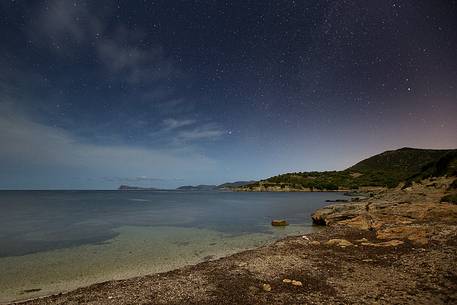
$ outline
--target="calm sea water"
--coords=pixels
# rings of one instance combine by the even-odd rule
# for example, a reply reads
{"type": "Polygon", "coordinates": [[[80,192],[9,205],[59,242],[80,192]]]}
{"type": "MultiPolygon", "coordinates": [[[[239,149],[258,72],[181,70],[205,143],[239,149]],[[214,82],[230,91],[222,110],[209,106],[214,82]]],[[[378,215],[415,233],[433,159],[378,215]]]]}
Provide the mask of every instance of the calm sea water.
{"type": "Polygon", "coordinates": [[[70,289],[99,281],[165,271],[185,265],[218,257],[267,243],[286,235],[307,233],[313,230],[310,215],[314,210],[326,204],[325,199],[340,199],[345,197],[338,193],[267,193],[131,191],[126,192],[114,191],[1,191],[0,196],[0,301],[27,298],[70,289]],[[287,219],[291,225],[286,228],[271,228],[270,221],[277,218],[287,219]]]}

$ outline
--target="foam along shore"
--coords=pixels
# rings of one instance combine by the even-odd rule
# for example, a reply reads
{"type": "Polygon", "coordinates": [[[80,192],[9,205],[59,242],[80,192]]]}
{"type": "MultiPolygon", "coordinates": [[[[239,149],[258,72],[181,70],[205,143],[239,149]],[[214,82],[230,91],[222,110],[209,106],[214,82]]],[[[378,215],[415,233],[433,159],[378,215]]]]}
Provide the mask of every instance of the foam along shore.
{"type": "Polygon", "coordinates": [[[322,223],[329,225],[326,229],[315,233],[285,238],[273,244],[242,252],[226,257],[189,266],[164,273],[142,276],[125,280],[104,282],[75,290],[71,292],[28,301],[26,304],[127,304],[293,304],[302,303],[325,304],[347,303],[366,304],[448,304],[457,303],[457,205],[439,202],[450,180],[442,179],[431,184],[414,185],[406,190],[396,189],[382,192],[355,204],[341,204],[319,210],[313,215],[324,217],[322,223]],[[344,217],[331,217],[337,214],[344,217]]]}

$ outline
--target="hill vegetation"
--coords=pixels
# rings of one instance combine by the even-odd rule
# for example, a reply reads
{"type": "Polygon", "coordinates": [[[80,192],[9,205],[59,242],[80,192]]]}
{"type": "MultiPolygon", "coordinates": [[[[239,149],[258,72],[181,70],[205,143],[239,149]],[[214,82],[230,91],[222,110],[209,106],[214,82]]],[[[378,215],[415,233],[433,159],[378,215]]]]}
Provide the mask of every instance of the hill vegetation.
{"type": "Polygon", "coordinates": [[[238,187],[242,187],[256,182],[257,181],[238,181],[234,182],[230,182],[218,185],[207,185],[187,186],[182,186],[177,188],[177,190],[192,191],[203,191],[220,190],[224,190],[238,187]]]}
{"type": "Polygon", "coordinates": [[[243,190],[253,190],[260,187],[267,189],[313,190],[326,190],[357,189],[361,187],[385,187],[392,188],[397,186],[401,182],[406,182],[406,186],[410,185],[413,181],[419,181],[426,178],[438,176],[457,176],[457,150],[437,150],[406,148],[396,150],[387,151],[364,160],[345,170],[341,171],[309,172],[301,172],[289,173],[276,176],[245,186],[243,190]]]}

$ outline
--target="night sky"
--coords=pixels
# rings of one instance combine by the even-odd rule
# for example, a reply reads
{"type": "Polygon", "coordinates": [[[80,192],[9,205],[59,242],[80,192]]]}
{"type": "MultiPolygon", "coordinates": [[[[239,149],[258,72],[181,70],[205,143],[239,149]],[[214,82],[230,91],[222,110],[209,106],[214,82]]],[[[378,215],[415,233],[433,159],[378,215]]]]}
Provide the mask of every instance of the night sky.
{"type": "Polygon", "coordinates": [[[163,187],[173,187],[189,184],[216,184],[228,181],[258,179],[292,171],[343,169],[364,158],[386,150],[404,147],[437,148],[457,148],[457,1],[324,1],[320,0],[300,1],[35,1],[3,0],[0,6],[0,188],[91,188],[110,189],[122,184],[163,187]]]}

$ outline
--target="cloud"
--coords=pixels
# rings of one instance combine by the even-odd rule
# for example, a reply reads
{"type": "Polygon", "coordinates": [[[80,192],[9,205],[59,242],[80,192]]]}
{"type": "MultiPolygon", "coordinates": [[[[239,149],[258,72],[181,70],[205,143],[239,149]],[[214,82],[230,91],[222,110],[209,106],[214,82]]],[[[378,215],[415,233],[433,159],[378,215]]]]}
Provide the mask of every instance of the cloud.
{"type": "Polygon", "coordinates": [[[187,126],[192,125],[196,122],[195,120],[187,119],[179,120],[171,118],[169,118],[164,120],[163,119],[163,123],[165,130],[169,131],[181,128],[187,126]]]}
{"type": "Polygon", "coordinates": [[[146,49],[138,47],[139,44],[133,42],[126,44],[125,41],[128,41],[129,33],[125,28],[121,28],[111,39],[106,38],[99,41],[96,45],[97,54],[100,60],[108,71],[121,75],[128,81],[132,83],[149,82],[173,76],[177,74],[177,70],[173,65],[171,61],[164,57],[162,48],[158,47],[146,49]]]}
{"type": "Polygon", "coordinates": [[[212,123],[199,123],[198,121],[191,119],[180,119],[168,118],[163,120],[162,125],[162,129],[156,132],[150,134],[151,137],[157,137],[159,136],[172,138],[175,145],[181,145],[187,143],[191,143],[200,141],[205,140],[214,140],[218,139],[226,133],[216,124],[212,123]]]}
{"type": "Polygon", "coordinates": [[[118,76],[131,83],[146,83],[166,78],[183,75],[174,65],[172,61],[165,56],[162,48],[159,44],[148,47],[141,46],[141,42],[146,38],[141,28],[130,30],[119,23],[114,30],[107,31],[108,26],[106,21],[113,14],[110,10],[98,12],[90,4],[64,0],[56,0],[43,7],[35,20],[30,25],[30,36],[33,41],[60,54],[65,56],[74,52],[78,47],[93,48],[98,60],[111,75],[118,76]],[[38,33],[40,39],[36,39],[38,33]]]}
{"type": "Polygon", "coordinates": [[[213,140],[221,137],[224,133],[222,130],[213,124],[208,124],[203,126],[197,127],[191,130],[185,130],[178,133],[177,138],[184,141],[207,140],[213,140]]]}
{"type": "Polygon", "coordinates": [[[62,129],[45,125],[35,122],[23,114],[13,111],[11,106],[0,102],[0,167],[2,171],[0,178],[0,185],[4,186],[19,185],[35,182],[38,176],[43,181],[48,181],[51,187],[67,179],[70,175],[74,177],[144,177],[136,179],[145,181],[149,177],[159,177],[166,180],[174,180],[178,177],[190,179],[195,176],[213,171],[217,166],[216,162],[193,148],[183,146],[178,149],[167,148],[163,149],[121,144],[111,145],[104,145],[88,143],[81,139],[62,129]],[[25,175],[20,169],[25,169],[25,175]]]}
{"type": "Polygon", "coordinates": [[[46,40],[51,42],[60,49],[62,44],[69,39],[77,43],[85,43],[91,39],[93,39],[103,31],[103,24],[97,16],[91,12],[90,8],[84,2],[61,0],[51,1],[46,5],[40,7],[38,16],[33,24],[31,31],[31,39],[36,38],[37,32],[46,40]]]}

